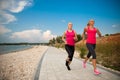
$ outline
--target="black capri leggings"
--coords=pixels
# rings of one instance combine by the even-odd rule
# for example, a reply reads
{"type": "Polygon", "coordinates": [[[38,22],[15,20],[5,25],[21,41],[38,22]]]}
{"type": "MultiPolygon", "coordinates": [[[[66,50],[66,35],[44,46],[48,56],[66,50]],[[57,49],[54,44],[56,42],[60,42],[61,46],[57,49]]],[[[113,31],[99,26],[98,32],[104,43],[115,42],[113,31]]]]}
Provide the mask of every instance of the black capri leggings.
{"type": "Polygon", "coordinates": [[[87,59],[88,58],[92,55],[92,58],[95,59],[96,59],[96,55],[95,50],[96,44],[94,44],[86,43],[86,45],[89,51],[87,55],[87,59]]]}
{"type": "Polygon", "coordinates": [[[66,43],[65,48],[68,54],[69,61],[72,61],[75,49],[74,46],[68,45],[66,43]]]}

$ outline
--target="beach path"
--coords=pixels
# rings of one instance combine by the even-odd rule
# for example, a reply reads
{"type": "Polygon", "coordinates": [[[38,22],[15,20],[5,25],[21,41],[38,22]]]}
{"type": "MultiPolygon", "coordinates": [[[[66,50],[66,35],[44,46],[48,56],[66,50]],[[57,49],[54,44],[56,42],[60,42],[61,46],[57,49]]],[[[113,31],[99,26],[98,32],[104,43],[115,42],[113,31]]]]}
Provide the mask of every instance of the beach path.
{"type": "Polygon", "coordinates": [[[38,67],[40,71],[38,72],[41,72],[37,74],[39,74],[39,77],[34,79],[35,80],[120,80],[120,78],[119,74],[116,74],[106,69],[105,69],[98,67],[98,69],[103,73],[99,75],[95,75],[93,72],[93,68],[92,65],[87,63],[87,66],[85,70],[82,66],[82,60],[74,58],[73,61],[70,66],[71,67],[71,71],[68,71],[65,65],[65,60],[67,56],[68,55],[64,52],[58,49],[53,47],[49,47],[45,54],[44,55],[39,67],[38,67]]]}

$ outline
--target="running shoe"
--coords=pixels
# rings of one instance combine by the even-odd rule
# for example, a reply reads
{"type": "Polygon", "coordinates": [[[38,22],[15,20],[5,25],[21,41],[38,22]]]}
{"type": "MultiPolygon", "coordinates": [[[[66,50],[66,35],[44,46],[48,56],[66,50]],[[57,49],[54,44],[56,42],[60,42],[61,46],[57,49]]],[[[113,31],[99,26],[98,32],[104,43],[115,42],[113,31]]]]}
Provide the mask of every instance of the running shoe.
{"type": "Polygon", "coordinates": [[[68,70],[71,70],[68,63],[69,63],[67,60],[65,64],[68,70]]]}
{"type": "Polygon", "coordinates": [[[86,64],[83,60],[83,68],[86,68],[86,64]]]}
{"type": "Polygon", "coordinates": [[[101,74],[101,72],[97,70],[94,70],[94,73],[97,75],[101,74]]]}
{"type": "Polygon", "coordinates": [[[71,70],[70,66],[68,64],[67,69],[70,70],[71,70]]]}

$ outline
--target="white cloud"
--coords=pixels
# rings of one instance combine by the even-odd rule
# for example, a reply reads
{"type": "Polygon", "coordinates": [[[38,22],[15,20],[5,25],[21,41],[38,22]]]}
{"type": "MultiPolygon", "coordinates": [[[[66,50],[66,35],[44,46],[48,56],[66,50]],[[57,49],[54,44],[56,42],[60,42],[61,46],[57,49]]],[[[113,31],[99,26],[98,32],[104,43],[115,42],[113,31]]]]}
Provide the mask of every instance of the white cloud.
{"type": "Polygon", "coordinates": [[[61,22],[66,23],[66,20],[61,20],[61,22]]]}
{"type": "Polygon", "coordinates": [[[8,24],[8,23],[16,21],[16,20],[15,16],[14,16],[3,11],[0,11],[0,24],[8,24]]]}
{"type": "Polygon", "coordinates": [[[52,38],[56,36],[57,35],[53,35],[50,30],[48,30],[44,32],[40,31],[42,30],[37,29],[34,29],[30,30],[25,30],[20,32],[16,32],[12,33],[11,37],[9,38],[14,39],[18,40],[16,39],[18,39],[22,41],[23,43],[23,41],[30,42],[47,42],[52,38]]]}
{"type": "Polygon", "coordinates": [[[4,34],[10,32],[11,32],[11,30],[7,28],[2,25],[0,25],[0,34],[4,34]]]}
{"type": "Polygon", "coordinates": [[[112,27],[115,28],[120,27],[120,24],[113,24],[112,27]]]}
{"type": "Polygon", "coordinates": [[[31,6],[32,5],[32,1],[34,0],[10,0],[12,1],[8,0],[0,0],[0,9],[3,10],[7,10],[11,12],[16,13],[21,12],[25,7],[26,6],[31,6]]]}
{"type": "Polygon", "coordinates": [[[22,11],[23,11],[26,6],[31,6],[33,1],[34,0],[0,0],[0,24],[10,24],[8,23],[13,22],[17,20],[15,16],[11,14],[14,13],[18,13],[22,11]]]}
{"type": "Polygon", "coordinates": [[[53,35],[50,30],[46,30],[48,31],[43,32],[43,38],[46,40],[53,39],[51,38],[56,37],[56,35],[53,35]]]}
{"type": "Polygon", "coordinates": [[[113,24],[112,27],[117,27],[117,25],[113,24]]]}
{"type": "Polygon", "coordinates": [[[18,3],[11,5],[13,6],[9,8],[10,11],[16,13],[20,12],[24,9],[27,4],[27,2],[25,1],[19,1],[18,3]]]}
{"type": "Polygon", "coordinates": [[[16,39],[17,38],[18,39],[30,41],[33,42],[31,41],[39,40],[39,38],[41,35],[41,30],[34,29],[32,30],[25,30],[20,32],[16,32],[12,33],[12,34],[11,38],[16,39]]]}

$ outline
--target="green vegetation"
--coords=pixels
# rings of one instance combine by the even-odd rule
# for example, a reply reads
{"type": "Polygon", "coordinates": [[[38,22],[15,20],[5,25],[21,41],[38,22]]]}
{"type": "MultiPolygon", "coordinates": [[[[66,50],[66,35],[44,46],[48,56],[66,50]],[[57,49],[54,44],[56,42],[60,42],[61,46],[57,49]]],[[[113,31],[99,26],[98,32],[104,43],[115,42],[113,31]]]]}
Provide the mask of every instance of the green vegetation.
{"type": "Polygon", "coordinates": [[[81,39],[82,41],[82,36],[79,34],[77,34],[78,41],[77,41],[78,43],[81,39]]]}
{"type": "Polygon", "coordinates": [[[80,47],[80,53],[81,51],[80,56],[81,58],[85,58],[86,53],[86,49],[82,47],[81,49],[80,47]]]}
{"type": "Polygon", "coordinates": [[[109,36],[109,34],[105,34],[105,36],[109,36]]]}
{"type": "Polygon", "coordinates": [[[87,53],[87,49],[84,43],[80,44],[82,45],[77,44],[75,47],[75,49],[79,52],[79,56],[82,58],[85,58],[85,56],[87,53]]]}

